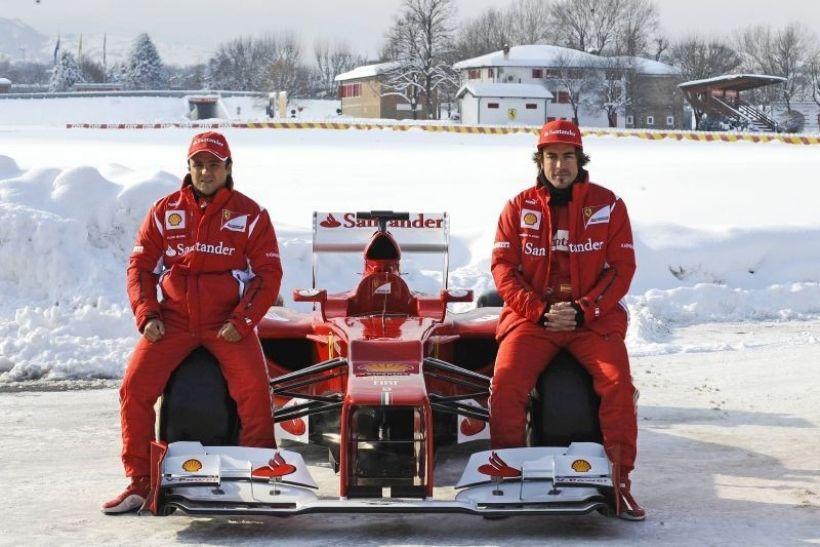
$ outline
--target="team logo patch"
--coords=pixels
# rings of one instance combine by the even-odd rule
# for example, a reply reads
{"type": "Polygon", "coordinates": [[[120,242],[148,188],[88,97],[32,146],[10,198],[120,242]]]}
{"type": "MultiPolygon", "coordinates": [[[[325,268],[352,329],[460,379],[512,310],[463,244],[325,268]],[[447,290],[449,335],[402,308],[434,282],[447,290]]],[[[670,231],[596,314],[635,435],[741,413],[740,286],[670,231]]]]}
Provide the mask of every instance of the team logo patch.
{"type": "Polygon", "coordinates": [[[585,227],[596,224],[609,223],[611,208],[608,204],[601,206],[588,206],[583,208],[583,214],[585,221],[585,227]]]}
{"type": "Polygon", "coordinates": [[[522,209],[521,214],[521,227],[531,229],[540,229],[541,221],[543,212],[529,209],[522,209]]]}
{"type": "Polygon", "coordinates": [[[203,465],[199,460],[195,459],[187,459],[182,465],[182,469],[187,472],[196,472],[202,469],[203,465]]]}
{"type": "Polygon", "coordinates": [[[183,229],[186,227],[186,223],[185,214],[183,210],[165,210],[165,228],[170,230],[171,229],[183,229]]]}
{"type": "Polygon", "coordinates": [[[241,215],[223,208],[222,215],[222,223],[221,230],[225,230],[225,229],[236,232],[245,232],[247,227],[248,214],[241,215]]]}

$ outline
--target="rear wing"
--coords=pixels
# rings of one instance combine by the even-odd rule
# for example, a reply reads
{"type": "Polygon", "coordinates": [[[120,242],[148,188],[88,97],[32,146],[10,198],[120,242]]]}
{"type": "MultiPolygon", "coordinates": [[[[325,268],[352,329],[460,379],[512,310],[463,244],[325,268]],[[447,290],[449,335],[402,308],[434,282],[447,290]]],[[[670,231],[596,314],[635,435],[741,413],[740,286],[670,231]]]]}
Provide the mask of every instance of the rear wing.
{"type": "MultiPolygon", "coordinates": [[[[313,212],[313,288],[317,288],[319,261],[320,255],[331,253],[364,253],[367,244],[373,235],[379,228],[379,222],[375,219],[358,218],[356,212],[313,212]]],[[[391,220],[387,222],[387,230],[397,242],[403,253],[442,254],[442,271],[443,287],[447,288],[449,261],[449,219],[446,212],[440,213],[409,213],[409,220],[391,220]]]]}

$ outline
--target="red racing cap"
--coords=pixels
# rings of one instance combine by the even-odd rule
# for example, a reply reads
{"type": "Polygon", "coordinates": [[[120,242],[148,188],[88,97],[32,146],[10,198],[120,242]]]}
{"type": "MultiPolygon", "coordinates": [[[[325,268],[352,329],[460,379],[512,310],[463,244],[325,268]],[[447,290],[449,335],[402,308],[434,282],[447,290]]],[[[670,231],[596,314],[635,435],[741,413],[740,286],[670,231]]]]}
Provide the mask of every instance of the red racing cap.
{"type": "Polygon", "coordinates": [[[213,155],[223,162],[232,156],[227,140],[221,133],[210,131],[195,135],[190,144],[188,152],[188,159],[200,152],[207,152],[213,155]]]}
{"type": "Polygon", "coordinates": [[[547,123],[543,126],[539,134],[539,138],[537,147],[540,151],[544,146],[555,143],[571,145],[578,149],[583,149],[581,132],[577,125],[571,121],[567,120],[555,120],[547,123]]]}

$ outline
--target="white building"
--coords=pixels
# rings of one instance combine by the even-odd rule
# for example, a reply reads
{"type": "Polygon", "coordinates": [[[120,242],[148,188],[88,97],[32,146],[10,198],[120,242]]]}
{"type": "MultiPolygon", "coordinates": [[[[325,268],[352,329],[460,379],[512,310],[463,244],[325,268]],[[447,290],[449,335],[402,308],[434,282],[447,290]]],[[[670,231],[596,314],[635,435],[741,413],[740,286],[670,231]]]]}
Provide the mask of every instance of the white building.
{"type": "Polygon", "coordinates": [[[549,102],[553,99],[553,95],[543,85],[511,83],[487,83],[481,84],[469,82],[460,88],[456,97],[459,101],[462,123],[471,125],[482,124],[494,124],[498,125],[509,124],[540,125],[546,122],[549,102]]]}
{"type": "MultiPolygon", "coordinates": [[[[547,106],[546,120],[575,118],[573,103],[578,107],[578,120],[581,126],[609,126],[611,117],[615,127],[650,127],[669,129],[683,127],[683,98],[676,86],[681,81],[679,69],[663,63],[637,57],[604,57],[554,45],[524,45],[508,48],[456,63],[453,68],[458,71],[465,85],[508,84],[534,85],[546,89],[552,96],[547,106]],[[606,102],[619,105],[610,113],[606,112],[602,105],[606,102]],[[643,93],[639,102],[630,95],[637,92],[643,93]],[[604,89],[609,89],[608,101],[601,98],[604,89]],[[668,124],[660,125],[655,120],[665,120],[668,124]]],[[[473,106],[470,101],[465,105],[462,97],[462,118],[473,106]]]]}

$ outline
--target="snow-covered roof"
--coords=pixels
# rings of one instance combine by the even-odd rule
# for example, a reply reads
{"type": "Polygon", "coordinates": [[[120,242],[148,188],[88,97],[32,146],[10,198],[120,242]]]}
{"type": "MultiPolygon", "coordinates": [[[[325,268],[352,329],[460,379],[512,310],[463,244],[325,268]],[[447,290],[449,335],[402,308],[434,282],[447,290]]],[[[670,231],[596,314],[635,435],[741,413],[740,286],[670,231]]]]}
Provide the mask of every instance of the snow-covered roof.
{"type": "Polygon", "coordinates": [[[548,91],[545,87],[537,84],[501,83],[482,84],[469,83],[462,86],[457,93],[457,98],[461,97],[468,92],[476,97],[518,98],[530,98],[549,99],[553,98],[553,94],[548,91]]]}
{"type": "Polygon", "coordinates": [[[395,62],[387,62],[383,63],[373,64],[358,67],[351,71],[337,75],[334,79],[336,81],[342,81],[366,78],[370,78],[389,71],[397,67],[401,63],[395,62]]]}
{"type": "Polygon", "coordinates": [[[612,58],[622,60],[624,64],[627,64],[633,68],[636,73],[644,75],[668,75],[673,76],[681,74],[681,70],[676,67],[657,61],[640,57],[632,56],[621,56],[612,58]]]}
{"type": "Polygon", "coordinates": [[[0,85],[11,85],[11,81],[9,79],[5,78],[0,78],[0,85]]]}
{"type": "Polygon", "coordinates": [[[708,79],[694,80],[679,84],[678,87],[683,88],[696,87],[711,84],[727,84],[745,82],[752,82],[756,83],[760,86],[771,84],[785,82],[786,78],[777,76],[756,74],[731,74],[713,77],[708,79]]]}
{"type": "Polygon", "coordinates": [[[598,64],[600,58],[596,56],[577,50],[553,45],[523,45],[510,48],[507,54],[501,50],[455,63],[453,68],[457,70],[486,67],[536,67],[561,65],[566,66],[588,66],[598,64]]]}
{"type": "Polygon", "coordinates": [[[507,55],[501,50],[455,63],[453,69],[460,70],[473,68],[494,67],[589,67],[610,68],[613,60],[619,61],[626,66],[633,67],[638,74],[659,75],[680,75],[679,69],[670,65],[649,59],[625,56],[617,57],[608,57],[595,55],[578,50],[552,45],[524,45],[511,47],[507,55]]]}

